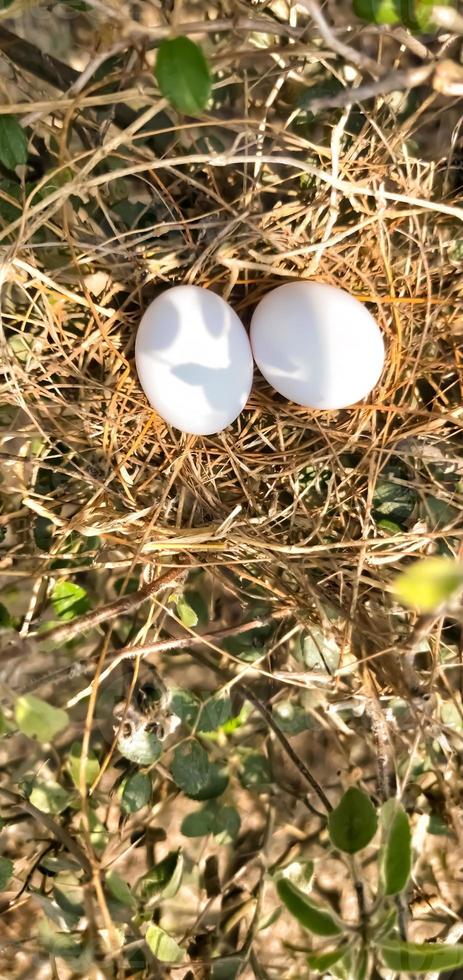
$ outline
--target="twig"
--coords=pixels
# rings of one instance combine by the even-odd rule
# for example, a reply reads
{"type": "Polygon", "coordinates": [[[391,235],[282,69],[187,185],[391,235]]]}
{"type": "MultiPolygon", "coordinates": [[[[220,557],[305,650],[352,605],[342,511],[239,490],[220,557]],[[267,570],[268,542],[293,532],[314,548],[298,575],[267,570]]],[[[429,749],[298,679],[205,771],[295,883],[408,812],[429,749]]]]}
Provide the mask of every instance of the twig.
{"type": "Polygon", "coordinates": [[[91,878],[93,874],[93,869],[85,853],[80,846],[61,825],[54,821],[52,817],[37,808],[26,799],[19,795],[1,787],[0,788],[0,793],[4,795],[11,803],[29,814],[35,819],[41,822],[50,832],[77,860],[88,877],[91,878]]]}
{"type": "MultiPolygon", "coordinates": [[[[144,658],[154,653],[184,649],[188,649],[192,646],[203,644],[215,643],[229,637],[234,637],[251,630],[261,628],[276,620],[283,618],[288,615],[287,611],[278,611],[272,616],[243,623],[237,626],[223,629],[205,634],[194,634],[184,637],[165,640],[156,640],[146,644],[125,647],[114,655],[109,661],[108,665],[101,675],[100,681],[104,680],[124,661],[130,659],[144,658]]],[[[81,691],[67,703],[67,708],[72,706],[91,692],[92,685],[81,691]]],[[[69,672],[69,668],[65,667],[58,673],[69,672]]],[[[86,661],[80,661],[83,665],[86,661]]]]}
{"type": "MultiPolygon", "coordinates": [[[[238,681],[235,685],[237,691],[241,692],[257,709],[280,742],[285,751],[306,781],[316,793],[326,811],[330,812],[333,808],[329,800],[321,786],[292,746],[274,719],[270,711],[248,686],[238,681]]],[[[214,671],[227,683],[234,680],[228,671],[214,663],[206,655],[195,652],[191,655],[201,663],[214,671]]]]}
{"type": "MultiPolygon", "coordinates": [[[[70,66],[51,55],[44,53],[32,43],[19,37],[0,25],[0,49],[14,64],[60,91],[66,91],[70,88],[72,92],[80,91],[82,74],[70,66]]],[[[130,125],[138,114],[123,104],[116,104],[114,111],[114,120],[117,125],[124,128],[130,125]]],[[[111,51],[107,51],[104,58],[100,57],[101,62],[111,55],[111,51]]]]}
{"type": "MultiPolygon", "coordinates": [[[[171,569],[157,578],[134,593],[122,596],[118,599],[111,602],[77,618],[72,621],[46,631],[38,635],[40,639],[56,642],[67,642],[81,633],[86,632],[104,622],[109,622],[117,617],[122,616],[134,611],[147,599],[153,596],[163,589],[181,581],[187,575],[188,567],[171,569]]],[[[38,634],[28,634],[36,637],[38,634]]]]}
{"type": "Polygon", "coordinates": [[[248,686],[239,682],[237,689],[242,691],[246,697],[257,709],[280,742],[286,753],[291,759],[299,771],[315,792],[327,812],[331,812],[333,807],[321,786],[308,768],[305,763],[295,751],[283,732],[274,719],[270,711],[248,686]]]}
{"type": "Polygon", "coordinates": [[[296,0],[296,6],[304,9],[316,24],[323,39],[328,47],[349,62],[355,65],[359,69],[367,71],[375,76],[383,76],[387,73],[388,69],[382,66],[365,55],[350,46],[339,40],[333,32],[326,20],[316,0],[296,0]]]}
{"type": "Polygon", "coordinates": [[[304,98],[301,108],[305,110],[317,111],[328,108],[338,108],[362,102],[372,98],[393,92],[411,89],[420,86],[432,75],[436,68],[436,63],[423,65],[406,71],[392,72],[387,76],[380,79],[357,87],[349,87],[336,94],[310,98],[310,91],[307,99],[304,98]]]}

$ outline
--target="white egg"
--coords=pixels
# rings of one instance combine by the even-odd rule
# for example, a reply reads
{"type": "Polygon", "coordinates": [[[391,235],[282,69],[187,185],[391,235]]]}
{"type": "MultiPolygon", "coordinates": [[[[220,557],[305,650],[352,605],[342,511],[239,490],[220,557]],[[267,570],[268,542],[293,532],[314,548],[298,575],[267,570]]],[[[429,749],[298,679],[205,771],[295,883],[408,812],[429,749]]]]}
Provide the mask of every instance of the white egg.
{"type": "Polygon", "coordinates": [[[142,387],[150,403],[164,420],[186,433],[205,435],[219,432],[235,420],[245,405],[252,385],[253,363],[249,340],[243,325],[228,303],[211,291],[190,285],[172,287],[165,291],[150,304],[143,316],[137,334],[135,350],[136,367],[142,387]]]}
{"type": "Polygon", "coordinates": [[[280,286],[268,293],[257,306],[251,321],[251,344],[256,362],[267,381],[281,394],[300,405],[321,409],[338,409],[356,403],[370,392],[380,377],[384,364],[385,354],[382,334],[375,320],[363,304],[340,288],[316,282],[300,281],[280,286]]]}

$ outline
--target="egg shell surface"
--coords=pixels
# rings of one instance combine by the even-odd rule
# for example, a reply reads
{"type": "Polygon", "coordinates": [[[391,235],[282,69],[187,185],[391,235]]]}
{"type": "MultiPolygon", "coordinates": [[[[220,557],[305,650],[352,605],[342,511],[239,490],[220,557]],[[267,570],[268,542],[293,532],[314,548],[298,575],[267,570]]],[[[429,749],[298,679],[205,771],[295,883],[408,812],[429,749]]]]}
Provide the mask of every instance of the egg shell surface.
{"type": "Polygon", "coordinates": [[[219,432],[236,419],[246,404],[252,386],[253,362],[249,340],[241,321],[228,303],[210,290],[192,285],[182,285],[168,289],[157,297],[146,309],[137,332],[135,351],[136,366],[141,385],[151,405],[165,421],[186,433],[201,435],[207,435],[219,432]]]}
{"type": "Polygon", "coordinates": [[[364,305],[344,290],[334,286],[317,282],[300,281],[280,286],[268,293],[259,303],[253,315],[251,325],[251,344],[257,365],[266,379],[280,394],[302,406],[320,409],[338,409],[354,404],[371,392],[382,372],[385,356],[383,337],[376,321],[364,305]]]}

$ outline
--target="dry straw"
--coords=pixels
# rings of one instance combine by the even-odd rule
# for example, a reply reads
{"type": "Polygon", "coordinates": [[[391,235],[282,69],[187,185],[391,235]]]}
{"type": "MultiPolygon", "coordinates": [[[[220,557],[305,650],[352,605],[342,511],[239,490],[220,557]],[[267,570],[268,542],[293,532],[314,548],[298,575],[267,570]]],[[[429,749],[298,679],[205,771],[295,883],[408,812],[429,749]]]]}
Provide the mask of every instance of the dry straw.
{"type": "MultiPolygon", "coordinates": [[[[222,576],[230,571],[263,588],[275,608],[295,613],[300,624],[331,624],[349,646],[354,620],[357,639],[389,648],[393,639],[376,613],[404,556],[432,551],[436,537],[461,535],[453,489],[445,481],[445,470],[454,471],[461,426],[460,376],[461,284],[457,273],[463,211],[457,204],[457,101],[426,87],[412,109],[412,93],[389,93],[393,71],[398,89],[423,83],[436,62],[410,68],[421,42],[370,27],[353,39],[357,58],[342,44],[343,65],[332,33],[309,31],[311,4],[284,23],[269,3],[254,21],[241,5],[231,17],[201,26],[216,74],[213,109],[200,122],[177,118],[159,98],[151,70],[152,53],[129,43],[155,45],[165,28],[121,23],[124,35],[111,50],[123,58],[107,77],[97,80],[103,59],[98,54],[80,77],[75,70],[57,93],[59,68],[28,55],[41,89],[9,45],[16,66],[11,109],[32,127],[33,152],[48,161],[47,172],[33,189],[26,183],[22,211],[11,209],[3,231],[2,312],[5,403],[17,410],[8,416],[3,449],[8,458],[4,489],[12,495],[14,510],[1,519],[10,526],[11,553],[6,552],[4,570],[32,591],[28,622],[39,612],[55,556],[71,550],[72,533],[101,539],[92,565],[97,591],[104,597],[111,576],[188,564],[222,576]],[[249,404],[234,427],[212,438],[188,437],[168,428],[148,406],[134,372],[134,338],[142,311],[159,290],[180,282],[208,286],[230,300],[246,324],[258,299],[271,287],[295,278],[312,278],[341,286],[370,305],[385,334],[388,356],[381,383],[365,404],[338,413],[315,413],[282,400],[257,375],[249,404]],[[393,462],[416,500],[405,530],[380,526],[374,517],[376,489],[393,462]],[[335,81],[341,109],[316,118],[301,107],[317,98],[310,86],[335,81]],[[29,532],[36,516],[49,520],[53,536],[51,551],[43,551],[29,532]],[[429,498],[448,504],[443,527],[428,507],[429,498]],[[355,105],[353,91],[363,80],[362,99],[372,92],[376,101],[355,105]],[[350,85],[353,106],[344,105],[350,85]],[[52,474],[44,490],[43,470],[52,474]]],[[[2,203],[12,203],[8,191],[0,184],[2,203]]]]}

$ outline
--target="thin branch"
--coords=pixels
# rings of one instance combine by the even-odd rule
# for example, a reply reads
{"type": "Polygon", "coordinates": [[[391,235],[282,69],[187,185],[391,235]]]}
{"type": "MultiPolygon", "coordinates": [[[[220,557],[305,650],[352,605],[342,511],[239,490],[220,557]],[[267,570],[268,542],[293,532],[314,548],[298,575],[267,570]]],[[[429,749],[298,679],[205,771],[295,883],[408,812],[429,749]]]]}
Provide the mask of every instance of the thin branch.
{"type": "Polygon", "coordinates": [[[317,111],[329,108],[338,108],[362,102],[375,97],[385,95],[392,92],[406,90],[420,86],[432,75],[436,68],[435,63],[423,65],[406,71],[392,72],[387,76],[380,79],[357,87],[349,87],[336,94],[310,98],[310,88],[308,92],[308,98],[304,99],[301,105],[303,110],[317,111]]]}
{"type": "Polygon", "coordinates": [[[361,70],[367,71],[371,74],[378,77],[384,76],[389,70],[367,56],[341,41],[336,36],[327,22],[321,10],[317,0],[296,0],[295,6],[304,9],[310,16],[317,26],[320,34],[327,46],[341,57],[354,65],[361,70]]]}
{"type": "Polygon", "coordinates": [[[90,879],[93,875],[93,869],[85,853],[80,846],[69,834],[62,825],[58,824],[50,815],[45,813],[37,808],[26,799],[19,795],[1,787],[0,788],[0,793],[4,796],[14,805],[18,807],[43,824],[58,841],[74,856],[81,866],[85,873],[90,879]]]}
{"type": "MultiPolygon", "coordinates": [[[[268,709],[247,684],[238,681],[234,687],[248,700],[252,703],[262,716],[300,773],[317,795],[325,810],[329,813],[333,808],[324,791],[305,763],[294,749],[268,709]]],[[[211,669],[226,683],[234,680],[233,676],[226,670],[210,660],[207,656],[201,653],[195,652],[191,655],[199,662],[211,669]]]]}
{"type": "Polygon", "coordinates": [[[111,621],[118,617],[133,612],[145,601],[158,593],[165,588],[181,582],[188,572],[188,567],[171,569],[134,593],[124,595],[117,599],[69,622],[40,634],[40,639],[56,642],[67,642],[81,633],[86,632],[102,623],[111,621]]]}

